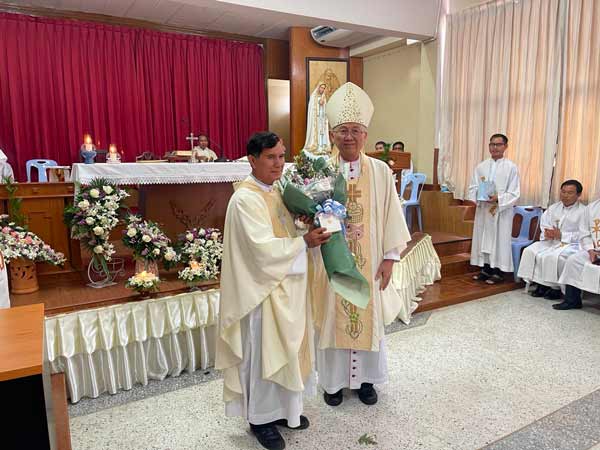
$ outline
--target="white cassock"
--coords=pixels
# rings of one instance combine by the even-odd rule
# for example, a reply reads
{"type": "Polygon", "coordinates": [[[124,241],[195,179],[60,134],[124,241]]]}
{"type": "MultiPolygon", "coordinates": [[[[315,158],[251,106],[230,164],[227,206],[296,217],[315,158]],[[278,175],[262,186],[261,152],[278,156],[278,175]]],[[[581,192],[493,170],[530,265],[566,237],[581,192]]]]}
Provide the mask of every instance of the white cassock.
{"type": "Polygon", "coordinates": [[[504,272],[513,272],[513,265],[511,249],[513,218],[513,207],[517,202],[520,196],[520,180],[517,166],[511,161],[505,158],[495,161],[491,158],[484,161],[477,166],[472,177],[469,188],[468,199],[477,202],[477,189],[482,178],[495,184],[498,197],[497,210],[492,215],[492,203],[478,202],[475,217],[471,256],[471,264],[482,267],[486,262],[493,268],[498,268],[504,272]]]}
{"type": "Polygon", "coordinates": [[[7,161],[7,157],[4,152],[0,149],[0,183],[4,182],[2,181],[5,177],[9,177],[14,180],[14,175],[13,170],[11,166],[7,161]]]}
{"type": "Polygon", "coordinates": [[[200,161],[200,162],[204,161],[211,162],[219,158],[214,151],[207,147],[203,149],[199,147],[195,147],[192,151],[192,161],[200,161]]]}
{"type": "Polygon", "coordinates": [[[4,259],[2,253],[0,253],[0,309],[5,308],[10,308],[10,302],[8,280],[7,267],[4,259]]]}
{"type": "Polygon", "coordinates": [[[588,205],[585,210],[583,219],[580,223],[580,244],[581,250],[569,257],[559,280],[560,285],[570,285],[591,293],[600,294],[600,266],[592,264],[588,251],[592,249],[600,250],[600,200],[596,200],[588,205]]]}
{"type": "MultiPolygon", "coordinates": [[[[344,344],[340,344],[340,330],[348,329],[344,315],[340,315],[339,300],[328,284],[325,289],[318,288],[319,282],[312,283],[310,291],[316,323],[317,366],[319,384],[326,392],[333,394],[344,388],[359,389],[362,383],[380,384],[387,381],[387,369],[384,327],[396,318],[402,304],[391,281],[384,291],[379,291],[379,281],[367,278],[371,287],[372,318],[370,324],[364,323],[365,329],[369,329],[372,334],[369,338],[371,345],[368,350],[355,348],[348,338],[344,344]]],[[[382,261],[386,259],[398,260],[411,237],[407,228],[393,180],[392,173],[385,163],[363,155],[361,159],[350,163],[340,160],[340,166],[349,183],[359,177],[363,171],[362,164],[368,164],[370,188],[370,208],[361,205],[369,214],[370,229],[361,229],[361,235],[370,235],[370,248],[361,250],[370,252],[370,270],[373,275],[382,261]]],[[[311,251],[315,279],[326,280],[320,252],[311,251]]],[[[359,204],[365,193],[359,191],[359,204]]],[[[350,224],[348,234],[352,233],[350,224]]],[[[350,200],[347,206],[351,209],[350,200]]]]}
{"type": "Polygon", "coordinates": [[[307,262],[306,245],[303,238],[297,234],[292,217],[284,206],[279,192],[249,176],[238,188],[229,202],[225,222],[219,322],[219,335],[217,341],[216,368],[224,371],[224,396],[227,416],[241,416],[256,426],[286,418],[291,427],[299,426],[303,405],[302,392],[315,386],[311,352],[313,336],[310,312],[306,292],[307,262]]]}
{"type": "Polygon", "coordinates": [[[562,202],[557,202],[549,207],[542,216],[540,223],[542,231],[540,240],[527,247],[523,252],[517,276],[528,282],[533,282],[555,288],[559,287],[558,281],[568,257],[575,253],[579,250],[579,235],[580,225],[584,219],[585,205],[578,202],[568,207],[564,206],[562,202]],[[550,240],[546,239],[544,231],[554,227],[558,228],[561,233],[561,240],[550,240]]]}

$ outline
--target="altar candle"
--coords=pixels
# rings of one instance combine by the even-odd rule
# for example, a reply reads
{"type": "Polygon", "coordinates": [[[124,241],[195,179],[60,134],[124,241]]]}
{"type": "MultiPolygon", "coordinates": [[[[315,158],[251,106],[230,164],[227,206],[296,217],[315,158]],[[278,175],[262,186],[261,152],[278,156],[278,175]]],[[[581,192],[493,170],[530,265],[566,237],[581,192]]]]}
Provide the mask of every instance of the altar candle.
{"type": "Polygon", "coordinates": [[[93,142],[90,134],[85,134],[84,137],[84,146],[85,150],[93,150],[93,142]]]}
{"type": "Polygon", "coordinates": [[[117,149],[115,144],[110,144],[109,147],[109,152],[111,155],[115,155],[117,153],[117,149]]]}

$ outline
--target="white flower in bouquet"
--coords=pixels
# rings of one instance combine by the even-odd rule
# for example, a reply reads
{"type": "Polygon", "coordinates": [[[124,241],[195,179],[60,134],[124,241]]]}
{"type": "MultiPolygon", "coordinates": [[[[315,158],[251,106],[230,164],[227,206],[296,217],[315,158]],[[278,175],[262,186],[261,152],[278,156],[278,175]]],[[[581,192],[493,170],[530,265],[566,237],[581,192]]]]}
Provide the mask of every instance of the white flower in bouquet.
{"type": "Polygon", "coordinates": [[[100,236],[104,234],[104,229],[102,227],[98,226],[97,226],[93,228],[93,231],[95,235],[100,236]]]}
{"type": "Polygon", "coordinates": [[[90,226],[94,224],[95,223],[95,219],[92,217],[87,217],[85,220],[86,224],[90,226]]]}
{"type": "Polygon", "coordinates": [[[99,254],[105,253],[104,252],[104,247],[101,245],[96,245],[93,249],[94,253],[99,254]]]}
{"type": "Polygon", "coordinates": [[[175,251],[171,248],[169,248],[165,254],[164,258],[168,261],[172,261],[176,259],[177,257],[177,255],[175,251]]]}
{"type": "Polygon", "coordinates": [[[127,229],[127,233],[126,233],[128,237],[133,237],[137,234],[137,230],[135,228],[131,227],[127,229]]]}
{"type": "Polygon", "coordinates": [[[102,188],[104,192],[108,195],[109,195],[115,190],[110,186],[103,186],[102,188]]]}
{"type": "Polygon", "coordinates": [[[208,240],[205,245],[207,246],[205,247],[211,247],[214,243],[214,241],[210,240],[208,240]]]}
{"type": "Polygon", "coordinates": [[[158,256],[160,253],[160,249],[156,248],[152,251],[153,254],[158,256]]]}
{"type": "Polygon", "coordinates": [[[76,206],[82,210],[87,210],[90,206],[90,204],[88,200],[81,200],[76,206]]]}
{"type": "Polygon", "coordinates": [[[146,243],[151,241],[152,239],[149,235],[145,234],[142,237],[142,241],[146,242],[146,243]]]}
{"type": "Polygon", "coordinates": [[[191,233],[187,233],[186,235],[186,239],[191,242],[194,240],[194,235],[191,233]]]}
{"type": "Polygon", "coordinates": [[[217,240],[219,237],[219,233],[215,232],[214,231],[211,235],[211,237],[213,240],[217,240]]]}
{"type": "Polygon", "coordinates": [[[95,199],[99,198],[100,194],[100,191],[98,189],[94,188],[92,189],[91,189],[89,193],[91,197],[95,199]]]}

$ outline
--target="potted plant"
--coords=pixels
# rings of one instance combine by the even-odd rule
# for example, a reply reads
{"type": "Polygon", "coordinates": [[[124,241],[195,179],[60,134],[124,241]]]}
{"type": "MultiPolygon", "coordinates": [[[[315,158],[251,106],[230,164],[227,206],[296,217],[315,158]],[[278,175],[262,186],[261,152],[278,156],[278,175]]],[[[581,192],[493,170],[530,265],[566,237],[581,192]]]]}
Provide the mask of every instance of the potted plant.
{"type": "Polygon", "coordinates": [[[143,271],[130,277],[126,283],[126,287],[134,290],[140,293],[142,298],[148,298],[153,292],[158,292],[159,288],[160,280],[158,276],[150,272],[143,271]]]}
{"type": "Polygon", "coordinates": [[[195,290],[201,282],[216,279],[220,271],[223,249],[222,236],[220,230],[213,228],[194,228],[179,236],[177,248],[181,261],[188,265],[178,273],[180,279],[184,281],[190,288],[191,290],[195,290]]]}

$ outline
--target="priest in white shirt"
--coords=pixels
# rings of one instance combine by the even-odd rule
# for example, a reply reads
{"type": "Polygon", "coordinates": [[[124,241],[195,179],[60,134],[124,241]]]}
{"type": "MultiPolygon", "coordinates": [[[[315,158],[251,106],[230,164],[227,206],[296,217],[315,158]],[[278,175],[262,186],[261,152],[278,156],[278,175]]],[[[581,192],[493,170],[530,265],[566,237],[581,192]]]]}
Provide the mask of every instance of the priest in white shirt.
{"type": "Polygon", "coordinates": [[[580,242],[581,250],[570,257],[567,261],[559,281],[565,288],[564,301],[553,305],[554,310],[582,309],[582,303],[581,296],[583,291],[600,294],[600,198],[587,206],[584,213],[584,217],[580,224],[580,242]]]}
{"type": "Polygon", "coordinates": [[[208,147],[209,141],[207,135],[199,135],[198,146],[193,148],[191,157],[189,162],[211,162],[215,161],[218,157],[215,152],[208,147]]]}
{"type": "Polygon", "coordinates": [[[347,181],[347,239],[359,270],[369,283],[371,296],[366,309],[358,308],[335,293],[328,282],[320,252],[311,252],[309,289],[315,323],[317,350],[317,367],[319,383],[324,391],[324,401],[331,406],[341,405],[343,399],[343,389],[348,388],[356,392],[363,404],[374,405],[379,398],[373,385],[387,382],[387,369],[384,327],[396,318],[403,305],[391,279],[394,266],[411,237],[406,225],[390,168],[382,161],[366,156],[364,149],[367,138],[367,129],[374,111],[373,105],[367,94],[355,84],[348,82],[339,88],[329,99],[326,111],[331,129],[330,136],[334,145],[331,156],[338,164],[347,181]]]}
{"type": "Polygon", "coordinates": [[[568,257],[579,250],[579,231],[586,207],[578,201],[584,188],[578,180],[568,180],[562,183],[560,193],[560,201],[550,206],[542,215],[540,223],[541,232],[540,241],[531,245],[524,250],[517,275],[529,283],[533,282],[537,284],[536,289],[532,292],[532,296],[555,300],[561,298],[559,279],[568,257]]]}
{"type": "Polygon", "coordinates": [[[253,135],[246,146],[252,170],[251,175],[239,184],[228,205],[225,221],[216,361],[215,366],[224,374],[224,398],[227,416],[242,416],[248,421],[252,432],[263,447],[272,450],[279,450],[285,448],[285,443],[276,426],[305,430],[309,425],[308,419],[301,415],[303,408],[302,394],[307,389],[315,390],[316,382],[312,366],[313,358],[311,351],[313,347],[312,319],[307,296],[307,248],[317,247],[328,240],[331,235],[323,228],[311,229],[303,237],[298,234],[292,217],[283,204],[280,192],[272,186],[281,177],[285,161],[285,147],[275,133],[264,132],[253,135]]]}
{"type": "Polygon", "coordinates": [[[11,166],[8,162],[8,159],[4,152],[0,148],[0,183],[3,183],[5,178],[10,178],[14,182],[14,174],[13,170],[11,166]]]}
{"type": "Polygon", "coordinates": [[[473,278],[493,285],[504,280],[501,272],[513,272],[513,265],[511,252],[513,217],[513,207],[517,202],[520,196],[520,181],[518,167],[512,162],[503,156],[508,146],[508,138],[502,134],[493,134],[490,139],[489,146],[490,158],[485,160],[476,167],[469,186],[468,199],[477,203],[471,253],[471,264],[482,268],[481,272],[473,278]]]}

